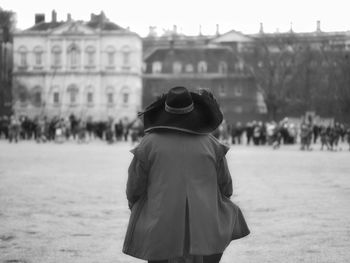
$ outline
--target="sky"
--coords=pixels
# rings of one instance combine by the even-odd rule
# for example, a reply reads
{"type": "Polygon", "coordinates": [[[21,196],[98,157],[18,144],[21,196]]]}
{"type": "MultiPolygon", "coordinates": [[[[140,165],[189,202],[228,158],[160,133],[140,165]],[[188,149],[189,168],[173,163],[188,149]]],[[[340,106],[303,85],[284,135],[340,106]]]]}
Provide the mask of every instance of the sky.
{"type": "Polygon", "coordinates": [[[162,34],[164,30],[172,29],[176,24],[178,32],[188,35],[198,35],[200,26],[203,34],[208,35],[215,35],[217,23],[221,34],[233,29],[248,34],[257,33],[262,22],[265,32],[285,32],[290,30],[291,26],[295,32],[311,32],[316,30],[316,21],[321,20],[321,30],[328,32],[333,31],[345,31],[350,30],[349,0],[296,0],[292,1],[274,0],[217,0],[213,1],[203,0],[175,0],[171,1],[163,0],[89,0],[84,1],[64,0],[55,1],[45,0],[0,0],[0,8],[14,11],[17,15],[17,28],[24,29],[31,27],[34,23],[34,13],[45,13],[46,21],[51,20],[51,10],[56,9],[58,20],[66,20],[67,14],[71,13],[73,20],[89,20],[91,12],[96,14],[103,11],[110,20],[119,25],[137,33],[141,36],[146,36],[149,31],[149,26],[156,26],[158,34],[162,34]]]}

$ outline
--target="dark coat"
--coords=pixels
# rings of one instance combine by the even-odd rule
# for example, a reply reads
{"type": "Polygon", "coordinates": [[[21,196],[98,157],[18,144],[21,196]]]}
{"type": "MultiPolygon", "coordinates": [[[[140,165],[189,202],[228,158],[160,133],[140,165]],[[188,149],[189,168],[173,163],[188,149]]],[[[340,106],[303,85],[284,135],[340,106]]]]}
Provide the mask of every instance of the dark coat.
{"type": "Polygon", "coordinates": [[[178,132],[148,133],[133,151],[134,157],[130,165],[127,186],[127,198],[132,211],[124,243],[123,252],[132,256],[147,260],[156,260],[169,259],[189,255],[206,255],[222,253],[229,244],[231,240],[240,238],[249,234],[249,230],[246,224],[240,209],[229,198],[232,194],[232,182],[225,157],[228,147],[220,143],[212,135],[194,135],[178,132]]]}

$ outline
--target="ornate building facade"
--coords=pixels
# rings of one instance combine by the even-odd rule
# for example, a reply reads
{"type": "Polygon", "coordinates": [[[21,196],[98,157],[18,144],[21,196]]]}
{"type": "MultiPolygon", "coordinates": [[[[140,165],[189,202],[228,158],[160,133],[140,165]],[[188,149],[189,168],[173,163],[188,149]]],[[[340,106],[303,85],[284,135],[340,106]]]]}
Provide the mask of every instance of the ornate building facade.
{"type": "Polygon", "coordinates": [[[175,32],[171,35],[158,37],[150,36],[143,39],[144,57],[143,96],[143,106],[146,106],[162,93],[164,93],[172,87],[179,85],[183,85],[187,87],[192,91],[197,92],[201,89],[206,89],[211,91],[217,99],[224,114],[224,118],[230,123],[251,121],[265,118],[266,109],[262,98],[258,90],[253,76],[244,61],[241,55],[242,49],[253,42],[250,38],[238,32],[233,31],[229,34],[222,37],[217,34],[211,37],[200,35],[197,37],[180,35],[175,32]]]}
{"type": "Polygon", "coordinates": [[[178,47],[158,48],[151,53],[145,59],[145,70],[143,84],[143,105],[147,105],[160,95],[167,92],[171,88],[175,86],[183,86],[187,87],[194,92],[198,92],[202,89],[210,90],[214,95],[218,101],[224,114],[224,118],[231,123],[239,121],[244,122],[253,119],[261,119],[261,109],[258,107],[257,92],[254,80],[250,74],[246,72],[239,59],[229,47],[211,46],[205,47],[178,47]]]}
{"type": "Polygon", "coordinates": [[[138,35],[109,21],[102,12],[100,15],[91,14],[90,22],[74,21],[69,14],[66,21],[57,21],[57,14],[53,10],[51,22],[45,22],[45,16],[36,14],[34,26],[28,29],[14,34],[14,58],[13,81],[14,112],[19,115],[26,115],[30,117],[43,116],[54,117],[52,116],[66,117],[72,114],[79,118],[89,118],[95,120],[105,120],[109,118],[133,120],[136,116],[137,112],[141,108],[142,76],[142,40],[138,35]]]}

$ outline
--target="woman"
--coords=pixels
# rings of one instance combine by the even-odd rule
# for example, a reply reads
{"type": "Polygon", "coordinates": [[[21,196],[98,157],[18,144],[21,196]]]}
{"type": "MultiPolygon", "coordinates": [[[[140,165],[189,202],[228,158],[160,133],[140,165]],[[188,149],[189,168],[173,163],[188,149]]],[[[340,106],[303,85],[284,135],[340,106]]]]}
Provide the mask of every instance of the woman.
{"type": "Polygon", "coordinates": [[[212,95],[207,92],[200,94],[189,92],[185,87],[175,87],[151,105],[142,114],[144,123],[145,135],[138,146],[132,151],[134,157],[130,165],[127,186],[127,197],[131,211],[130,219],[124,243],[123,252],[129,255],[155,263],[186,260],[209,263],[219,262],[223,252],[232,240],[244,237],[250,233],[240,209],[228,199],[232,194],[232,182],[225,157],[228,147],[222,144],[210,134],[219,126],[222,121],[223,117],[218,105],[212,95]]]}

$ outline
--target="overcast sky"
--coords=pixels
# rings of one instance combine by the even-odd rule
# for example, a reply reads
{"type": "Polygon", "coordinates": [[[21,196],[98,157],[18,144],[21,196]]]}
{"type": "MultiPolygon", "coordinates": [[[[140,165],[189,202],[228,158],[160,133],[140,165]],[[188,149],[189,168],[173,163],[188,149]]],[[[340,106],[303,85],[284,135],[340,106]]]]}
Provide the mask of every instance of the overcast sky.
{"type": "Polygon", "coordinates": [[[189,35],[197,35],[199,31],[199,25],[201,25],[203,34],[215,34],[216,24],[220,26],[220,34],[233,29],[246,33],[258,33],[260,21],[264,24],[264,31],[269,32],[284,32],[289,30],[292,22],[294,32],[308,32],[316,30],[316,21],[320,19],[322,31],[345,31],[350,30],[350,0],[296,0],[292,1],[272,0],[217,0],[213,1],[201,0],[175,0],[171,1],[163,0],[88,0],[84,1],[64,0],[53,1],[45,0],[0,0],[0,7],[7,10],[11,10],[17,13],[17,26],[20,30],[34,25],[34,13],[45,13],[47,21],[51,19],[51,12],[54,8],[58,14],[58,20],[66,20],[67,13],[71,13],[73,20],[88,20],[91,13],[99,13],[102,9],[109,19],[123,27],[128,27],[133,31],[143,36],[147,35],[150,26],[156,26],[158,33],[162,33],[164,29],[171,29],[176,24],[179,32],[189,35]]]}

